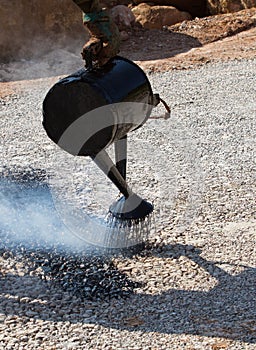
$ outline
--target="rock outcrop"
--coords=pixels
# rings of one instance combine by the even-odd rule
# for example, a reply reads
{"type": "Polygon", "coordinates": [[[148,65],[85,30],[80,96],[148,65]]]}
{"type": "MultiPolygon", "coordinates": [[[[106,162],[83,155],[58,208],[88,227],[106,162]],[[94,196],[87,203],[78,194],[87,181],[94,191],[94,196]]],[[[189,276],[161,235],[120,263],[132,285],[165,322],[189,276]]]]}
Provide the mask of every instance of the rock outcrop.
{"type": "Polygon", "coordinates": [[[161,29],[165,26],[169,26],[192,18],[188,12],[180,11],[174,7],[170,6],[151,6],[145,3],[141,3],[141,4],[137,6],[132,9],[137,21],[145,28],[150,29],[161,29]]]}
{"type": "Polygon", "coordinates": [[[134,0],[132,1],[134,4],[147,3],[162,6],[162,5],[167,6],[172,6],[177,8],[178,10],[188,12],[193,16],[191,17],[201,17],[206,15],[207,13],[207,8],[206,3],[207,5],[207,0],[134,0]]]}
{"type": "Polygon", "coordinates": [[[111,16],[117,25],[121,35],[122,40],[126,40],[128,39],[131,32],[132,28],[135,23],[136,19],[133,13],[129,7],[122,5],[117,5],[110,10],[111,16]]]}
{"type": "Polygon", "coordinates": [[[2,61],[14,60],[20,58],[24,59],[40,55],[50,50],[54,50],[58,45],[64,47],[73,40],[81,41],[81,46],[88,36],[82,23],[82,15],[80,10],[71,0],[11,0],[0,0],[0,21],[1,25],[0,38],[0,56],[2,61]]]}
{"type": "Polygon", "coordinates": [[[214,15],[223,13],[227,13],[236,12],[245,9],[256,7],[256,0],[207,0],[207,5],[209,14],[214,15]]]}
{"type": "MultiPolygon", "coordinates": [[[[71,51],[75,50],[79,51],[82,46],[87,39],[88,35],[82,23],[82,19],[81,10],[70,0],[0,0],[0,21],[1,25],[0,38],[0,58],[2,62],[18,59],[25,59],[33,57],[39,57],[46,52],[55,50],[57,48],[64,48],[68,46],[71,51]]],[[[110,7],[118,5],[111,10],[114,18],[120,30],[123,39],[128,39],[134,22],[134,17],[144,28],[155,28],[160,29],[164,26],[169,26],[176,23],[196,17],[201,17],[210,14],[229,13],[256,6],[256,0],[114,0],[105,2],[110,7]]]]}

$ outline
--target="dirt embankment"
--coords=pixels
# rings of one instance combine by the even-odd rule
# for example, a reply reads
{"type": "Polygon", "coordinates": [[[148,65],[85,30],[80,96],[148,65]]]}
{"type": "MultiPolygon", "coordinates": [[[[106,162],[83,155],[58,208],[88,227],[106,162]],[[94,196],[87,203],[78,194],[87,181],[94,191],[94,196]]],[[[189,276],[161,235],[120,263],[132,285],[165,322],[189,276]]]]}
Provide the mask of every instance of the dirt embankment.
{"type": "Polygon", "coordinates": [[[137,30],[132,38],[123,44],[121,53],[126,56],[140,63],[143,67],[151,70],[174,69],[185,69],[197,65],[201,65],[213,61],[218,61],[231,59],[248,58],[256,57],[256,8],[252,8],[234,13],[211,16],[187,21],[165,28],[165,30],[137,30]]]}
{"type": "Polygon", "coordinates": [[[29,59],[36,56],[38,58],[53,48],[66,46],[67,41],[69,41],[69,47],[73,46],[71,41],[80,37],[85,40],[86,34],[82,22],[82,17],[80,9],[70,0],[46,0],[42,1],[26,0],[0,0],[0,20],[1,24],[0,39],[0,59],[3,63],[21,59],[29,59]]]}
{"type": "MultiPolygon", "coordinates": [[[[123,56],[135,61],[144,69],[148,71],[155,71],[177,69],[186,69],[211,62],[237,59],[252,58],[256,57],[256,8],[253,8],[234,13],[211,16],[187,21],[168,27],[163,30],[147,30],[136,27],[128,40],[123,42],[120,54],[123,56]]],[[[43,55],[39,55],[36,49],[34,57],[0,64],[0,81],[4,82],[47,77],[51,76],[66,75],[80,68],[83,64],[80,53],[81,47],[85,40],[84,31],[79,37],[77,43],[69,38],[62,38],[62,45],[56,45],[52,43],[50,49],[45,51],[43,55]]],[[[3,93],[4,88],[2,85],[1,89],[3,93]]]]}

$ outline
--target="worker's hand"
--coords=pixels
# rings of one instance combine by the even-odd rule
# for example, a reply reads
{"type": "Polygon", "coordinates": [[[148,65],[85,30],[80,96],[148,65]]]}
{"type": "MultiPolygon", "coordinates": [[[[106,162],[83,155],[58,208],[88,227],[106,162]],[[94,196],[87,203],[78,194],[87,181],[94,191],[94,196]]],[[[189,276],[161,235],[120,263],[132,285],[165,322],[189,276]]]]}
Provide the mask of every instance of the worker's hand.
{"type": "Polygon", "coordinates": [[[92,37],[83,47],[81,54],[83,59],[85,60],[85,66],[88,68],[92,68],[93,64],[101,65],[98,62],[98,58],[100,53],[103,48],[103,44],[102,40],[95,37],[92,37]]]}
{"type": "Polygon", "coordinates": [[[89,68],[93,64],[99,67],[102,66],[107,63],[110,59],[118,54],[119,50],[119,45],[115,45],[117,44],[113,42],[104,43],[102,40],[95,37],[92,37],[83,47],[81,54],[83,59],[85,60],[85,66],[89,68]]]}
{"type": "Polygon", "coordinates": [[[86,62],[86,66],[91,66],[90,61],[97,66],[102,66],[107,63],[110,59],[118,54],[120,45],[120,36],[118,28],[108,15],[107,11],[101,11],[96,13],[86,14],[84,16],[84,23],[88,30],[92,38],[84,45],[82,53],[83,58],[86,62]]]}

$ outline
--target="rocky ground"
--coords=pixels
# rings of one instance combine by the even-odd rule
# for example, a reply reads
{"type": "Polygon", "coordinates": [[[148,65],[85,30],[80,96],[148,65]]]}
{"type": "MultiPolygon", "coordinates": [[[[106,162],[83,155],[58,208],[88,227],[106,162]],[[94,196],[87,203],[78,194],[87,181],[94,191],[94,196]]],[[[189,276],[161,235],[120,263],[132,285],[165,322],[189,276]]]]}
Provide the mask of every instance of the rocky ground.
{"type": "Polygon", "coordinates": [[[164,31],[156,30],[136,30],[131,39],[123,44],[122,54],[140,62],[144,69],[155,70],[185,69],[211,62],[224,61],[231,59],[248,58],[255,57],[256,13],[256,8],[248,9],[236,13],[219,15],[202,18],[197,18],[191,21],[187,21],[168,27],[164,28],[164,31]]]}
{"type": "MultiPolygon", "coordinates": [[[[210,19],[193,20],[160,33],[164,37],[180,38],[173,46],[188,39],[190,44],[170,56],[160,47],[159,56],[153,56],[152,50],[147,52],[149,32],[141,32],[137,38],[138,46],[128,52],[129,42],[125,43],[122,52],[137,60],[146,68],[154,91],[159,92],[172,108],[171,120],[151,120],[132,137],[130,142],[137,146],[130,150],[132,174],[141,179],[139,189],[156,204],[155,224],[146,247],[141,253],[119,256],[101,255],[67,230],[56,213],[56,199],[48,181],[47,174],[55,169],[59,159],[55,148],[46,137],[41,125],[41,104],[46,93],[59,76],[79,67],[80,59],[66,49],[59,52],[59,56],[48,54],[48,62],[36,61],[17,62],[2,66],[2,79],[11,81],[1,83],[0,150],[2,155],[0,185],[0,349],[139,349],[216,350],[220,349],[241,350],[254,350],[256,341],[255,270],[256,247],[255,242],[256,215],[255,210],[256,177],[255,150],[255,74],[256,70],[255,51],[255,28],[245,30],[233,36],[224,35],[219,21],[225,18],[221,16],[211,19],[217,23],[212,37],[213,29],[207,31],[210,19]],[[191,30],[199,36],[191,39],[191,30]],[[197,24],[206,30],[203,35],[197,24]]],[[[251,21],[254,9],[237,14],[242,22],[251,21]]],[[[68,158],[67,165],[78,175],[81,165],[68,158]]],[[[70,184],[82,185],[73,174],[63,186],[68,190],[70,184]]],[[[100,187],[107,199],[110,190],[100,187]]],[[[161,114],[163,110],[155,110],[155,115],[161,114]]]]}

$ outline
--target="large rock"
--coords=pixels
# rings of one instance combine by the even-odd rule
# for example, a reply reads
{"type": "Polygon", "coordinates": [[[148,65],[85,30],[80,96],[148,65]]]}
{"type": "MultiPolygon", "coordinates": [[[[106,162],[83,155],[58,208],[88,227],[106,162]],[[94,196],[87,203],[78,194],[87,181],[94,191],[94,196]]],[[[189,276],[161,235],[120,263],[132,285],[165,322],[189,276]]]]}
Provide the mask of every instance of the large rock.
{"type": "Polygon", "coordinates": [[[121,37],[122,40],[127,40],[129,37],[132,31],[131,32],[132,27],[135,23],[136,19],[133,13],[130,8],[124,5],[118,5],[113,7],[110,11],[111,16],[114,21],[118,27],[121,37]]]}
{"type": "Polygon", "coordinates": [[[135,22],[136,19],[131,9],[126,6],[122,5],[118,5],[114,7],[110,10],[110,12],[111,16],[118,27],[120,31],[127,30],[131,29],[131,28],[135,22]]]}
{"type": "Polygon", "coordinates": [[[29,58],[35,55],[39,56],[45,52],[50,50],[54,50],[57,46],[62,47],[70,47],[73,41],[77,40],[80,41],[73,46],[82,45],[88,36],[82,24],[82,15],[80,9],[70,0],[0,0],[0,21],[1,25],[0,38],[0,55],[1,61],[5,61],[22,58],[29,58]]]}
{"type": "Polygon", "coordinates": [[[209,13],[209,14],[214,15],[222,13],[227,13],[234,12],[249,8],[256,7],[256,0],[207,0],[207,5],[209,13]]]}
{"type": "Polygon", "coordinates": [[[187,12],[180,11],[174,7],[170,6],[151,6],[145,3],[142,3],[132,9],[137,21],[145,28],[150,29],[160,29],[164,26],[168,26],[187,20],[191,19],[191,15],[187,12]]]}
{"type": "Polygon", "coordinates": [[[133,0],[134,5],[135,4],[146,3],[150,3],[154,5],[158,5],[162,6],[162,5],[175,7],[181,11],[185,11],[190,13],[193,17],[201,17],[206,15],[207,14],[207,10],[206,3],[207,5],[207,0],[133,0]]]}

